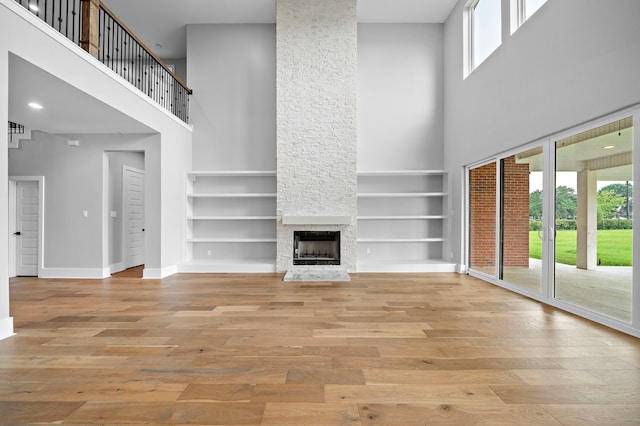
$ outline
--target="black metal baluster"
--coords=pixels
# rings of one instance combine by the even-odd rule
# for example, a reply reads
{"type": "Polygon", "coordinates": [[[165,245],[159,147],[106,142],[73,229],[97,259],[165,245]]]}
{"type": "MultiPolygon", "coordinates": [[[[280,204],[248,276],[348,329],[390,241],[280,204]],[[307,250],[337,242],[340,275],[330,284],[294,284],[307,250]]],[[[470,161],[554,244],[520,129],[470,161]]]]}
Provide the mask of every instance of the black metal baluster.
{"type": "MultiPolygon", "coordinates": [[[[66,4],[65,15],[66,19],[65,20],[65,31],[64,33],[67,38],[69,38],[68,34],[69,20],[69,0],[66,0],[66,4]]],[[[61,13],[61,17],[62,19],[62,15],[61,13]]]]}
{"type": "MultiPolygon", "coordinates": [[[[167,68],[143,45],[138,42],[134,35],[128,32],[106,9],[101,7],[98,12],[98,46],[97,59],[108,66],[126,80],[148,95],[154,101],[184,121],[188,123],[189,105],[191,91],[183,86],[178,80],[174,73],[167,68]]],[[[77,44],[81,44],[82,25],[81,0],[14,0],[19,4],[29,10],[59,32],[77,44]]]]}
{"type": "Polygon", "coordinates": [[[104,32],[103,19],[104,15],[101,8],[100,10],[99,8],[98,17],[98,23],[99,27],[98,32],[99,33],[98,38],[98,58],[102,63],[103,51],[103,30],[104,32]]]}
{"type": "Polygon", "coordinates": [[[137,76],[137,82],[136,87],[142,91],[144,91],[142,85],[142,59],[141,54],[140,52],[141,48],[138,44],[136,50],[137,73],[136,78],[137,76]]]}
{"type": "MultiPolygon", "coordinates": [[[[73,8],[71,16],[72,16],[72,39],[75,40],[76,30],[76,4],[75,0],[72,2],[72,6],[73,8]]],[[[78,41],[80,38],[81,37],[78,37],[78,41]]]]}

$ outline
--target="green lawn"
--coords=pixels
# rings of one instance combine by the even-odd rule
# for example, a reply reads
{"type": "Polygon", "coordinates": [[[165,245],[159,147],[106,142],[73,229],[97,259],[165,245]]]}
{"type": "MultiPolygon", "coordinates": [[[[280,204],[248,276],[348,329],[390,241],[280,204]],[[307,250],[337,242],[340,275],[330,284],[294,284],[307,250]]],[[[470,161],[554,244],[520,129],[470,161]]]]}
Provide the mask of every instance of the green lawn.
{"type": "MultiPolygon", "coordinates": [[[[598,240],[598,245],[597,256],[600,261],[602,266],[632,266],[632,230],[597,230],[598,240]]],[[[557,231],[556,238],[556,262],[571,265],[576,265],[576,231],[568,230],[557,231]]],[[[531,231],[529,236],[530,258],[541,259],[541,240],[539,239],[537,231],[531,231]]]]}

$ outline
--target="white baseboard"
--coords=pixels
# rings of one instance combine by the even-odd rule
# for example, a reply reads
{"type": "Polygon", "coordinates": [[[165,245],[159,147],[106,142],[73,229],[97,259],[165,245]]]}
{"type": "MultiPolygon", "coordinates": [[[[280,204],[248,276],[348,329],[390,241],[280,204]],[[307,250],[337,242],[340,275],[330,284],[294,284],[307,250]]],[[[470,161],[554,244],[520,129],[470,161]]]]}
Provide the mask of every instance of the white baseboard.
{"type": "Polygon", "coordinates": [[[110,275],[110,267],[104,268],[43,268],[40,273],[39,278],[68,278],[91,279],[99,279],[108,278],[110,275]]]}
{"type": "Polygon", "coordinates": [[[456,269],[456,273],[457,272],[461,274],[465,274],[468,272],[467,269],[466,265],[462,264],[458,264],[456,269]]]}
{"type": "Polygon", "coordinates": [[[9,317],[1,319],[0,320],[0,340],[10,337],[14,335],[15,335],[13,327],[13,317],[9,317]]]}
{"type": "Polygon", "coordinates": [[[177,265],[172,265],[167,267],[161,268],[149,268],[145,267],[143,271],[143,279],[160,279],[176,274],[178,270],[177,265]]]}

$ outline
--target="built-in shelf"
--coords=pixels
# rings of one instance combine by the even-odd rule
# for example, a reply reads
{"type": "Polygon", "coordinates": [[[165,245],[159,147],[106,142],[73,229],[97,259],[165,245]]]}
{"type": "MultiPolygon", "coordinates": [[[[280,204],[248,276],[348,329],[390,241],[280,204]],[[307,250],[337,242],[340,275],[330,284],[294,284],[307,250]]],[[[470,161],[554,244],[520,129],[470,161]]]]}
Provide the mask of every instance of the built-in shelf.
{"type": "Polygon", "coordinates": [[[276,171],[194,171],[187,173],[187,177],[192,180],[195,180],[200,177],[258,177],[265,176],[263,177],[271,176],[276,177],[276,171]]]}
{"type": "Polygon", "coordinates": [[[275,272],[276,242],[276,191],[275,171],[196,171],[187,173],[187,216],[186,261],[178,268],[182,272],[275,272]]]}
{"type": "Polygon", "coordinates": [[[367,197],[387,198],[391,198],[422,197],[442,197],[448,194],[444,192],[381,192],[379,193],[373,192],[370,193],[359,193],[358,196],[362,198],[367,197]]]}
{"type": "Polygon", "coordinates": [[[402,243],[425,242],[441,242],[446,240],[444,238],[436,237],[430,238],[358,238],[357,241],[359,243],[402,243]]]}
{"type": "Polygon", "coordinates": [[[441,176],[446,175],[446,170],[380,170],[378,171],[360,171],[356,174],[363,177],[372,176],[428,176],[432,175],[441,176]]]}
{"type": "MultiPolygon", "coordinates": [[[[446,172],[439,170],[402,170],[398,171],[366,171],[358,173],[358,235],[357,240],[358,272],[447,272],[455,270],[455,265],[443,259],[443,253],[448,252],[448,180],[446,172]]],[[[186,261],[178,267],[180,272],[274,272],[276,261],[276,171],[198,171],[188,173],[186,180],[186,229],[186,261]]],[[[352,224],[351,216],[282,215],[282,224],[333,225],[352,224]]]]}
{"type": "Polygon", "coordinates": [[[191,193],[186,196],[192,198],[275,198],[277,193],[191,193]]]}
{"type": "Polygon", "coordinates": [[[405,216],[401,216],[398,215],[394,216],[358,216],[357,219],[360,220],[415,220],[432,219],[436,220],[440,219],[444,219],[446,217],[443,215],[425,215],[405,216]]]}
{"type": "Polygon", "coordinates": [[[455,264],[443,260],[448,233],[448,224],[446,212],[448,211],[448,181],[446,172],[442,170],[394,170],[390,171],[363,171],[358,173],[358,236],[357,240],[358,254],[358,272],[408,272],[455,271],[455,264]]]}
{"type": "Polygon", "coordinates": [[[221,221],[225,221],[234,220],[232,221],[241,220],[276,220],[277,216],[191,216],[186,218],[187,220],[200,221],[215,221],[213,220],[221,221]]]}

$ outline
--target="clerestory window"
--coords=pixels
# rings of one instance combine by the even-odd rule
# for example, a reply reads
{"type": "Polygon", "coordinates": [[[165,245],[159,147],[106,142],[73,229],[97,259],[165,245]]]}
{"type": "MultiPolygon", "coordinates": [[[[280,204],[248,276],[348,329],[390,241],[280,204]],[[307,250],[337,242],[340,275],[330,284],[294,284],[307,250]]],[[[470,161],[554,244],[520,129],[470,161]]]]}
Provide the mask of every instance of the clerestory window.
{"type": "Polygon", "coordinates": [[[473,0],[468,5],[465,12],[466,20],[466,30],[468,35],[467,42],[467,52],[468,74],[480,65],[493,52],[499,47],[502,42],[501,7],[501,0],[473,0]]]}
{"type": "Polygon", "coordinates": [[[547,0],[511,0],[511,33],[515,32],[515,31],[547,2],[547,0]]]}

